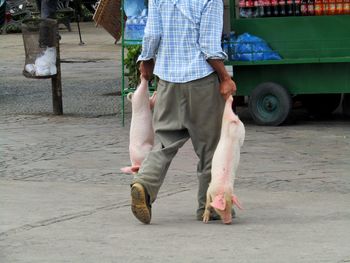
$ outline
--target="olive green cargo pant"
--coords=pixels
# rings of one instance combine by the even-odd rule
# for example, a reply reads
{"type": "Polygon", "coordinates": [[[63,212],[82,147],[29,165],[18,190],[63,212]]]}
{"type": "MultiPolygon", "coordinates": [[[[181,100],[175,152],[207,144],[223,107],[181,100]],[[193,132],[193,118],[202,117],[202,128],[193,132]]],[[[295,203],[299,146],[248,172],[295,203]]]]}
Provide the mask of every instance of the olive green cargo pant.
{"type": "Polygon", "coordinates": [[[222,117],[225,102],[219,91],[219,84],[217,75],[214,73],[204,78],[186,83],[171,83],[160,80],[158,84],[156,102],[153,115],[154,128],[157,139],[160,143],[156,145],[143,162],[138,174],[134,178],[133,183],[141,183],[146,189],[150,197],[151,202],[155,201],[158,192],[162,184],[169,166],[172,160],[181,146],[190,138],[199,159],[197,167],[197,173],[199,181],[197,217],[202,215],[205,206],[206,198],[206,192],[211,179],[211,164],[213,155],[220,137],[222,117]]]}

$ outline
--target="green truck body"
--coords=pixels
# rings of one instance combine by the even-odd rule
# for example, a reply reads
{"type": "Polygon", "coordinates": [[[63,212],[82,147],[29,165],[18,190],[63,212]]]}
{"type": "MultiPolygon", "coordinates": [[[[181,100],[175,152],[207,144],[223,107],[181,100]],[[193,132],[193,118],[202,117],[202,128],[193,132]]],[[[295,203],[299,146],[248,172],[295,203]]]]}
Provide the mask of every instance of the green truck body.
{"type": "MultiPolygon", "coordinates": [[[[259,37],[266,41],[272,49],[283,58],[280,60],[248,61],[226,61],[226,65],[233,65],[234,80],[237,84],[237,95],[250,97],[249,103],[254,105],[248,105],[252,116],[258,124],[269,125],[277,125],[283,123],[291,110],[291,101],[296,95],[307,94],[339,94],[339,96],[329,95],[329,100],[339,100],[342,94],[350,93],[350,15],[270,17],[266,18],[239,18],[235,15],[238,11],[237,5],[231,0],[230,5],[230,28],[237,35],[248,33],[259,37]],[[286,100],[273,92],[277,89],[282,92],[286,92],[291,98],[286,100]],[[252,96],[260,96],[253,99],[252,96]],[[262,90],[256,92],[257,88],[262,90]],[[278,116],[282,114],[286,116],[278,116]]],[[[325,99],[321,99],[319,103],[324,103],[325,99]]],[[[316,108],[322,108],[322,105],[316,105],[316,108]]],[[[321,97],[313,97],[316,99],[321,97]]]]}

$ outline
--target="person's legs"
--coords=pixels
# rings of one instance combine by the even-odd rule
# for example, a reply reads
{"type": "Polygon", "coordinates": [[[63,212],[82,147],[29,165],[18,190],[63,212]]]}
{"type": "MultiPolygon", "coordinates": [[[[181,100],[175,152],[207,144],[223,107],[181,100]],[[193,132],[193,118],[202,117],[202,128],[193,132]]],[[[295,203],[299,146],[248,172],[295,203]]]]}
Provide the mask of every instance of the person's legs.
{"type": "Polygon", "coordinates": [[[49,18],[53,19],[56,17],[57,5],[57,0],[41,0],[41,6],[40,4],[41,11],[40,9],[41,14],[41,18],[46,19],[44,18],[49,18]]]}
{"type": "Polygon", "coordinates": [[[179,148],[190,138],[187,130],[182,124],[182,111],[180,107],[182,98],[181,91],[177,84],[167,83],[169,82],[159,81],[157,92],[156,102],[153,115],[155,133],[159,143],[148,155],[143,162],[138,173],[133,180],[132,195],[132,210],[135,216],[143,223],[150,223],[150,204],[154,202],[157,196],[159,190],[164,180],[166,173],[173,158],[176,154],[179,148]],[[146,203],[149,195],[149,204],[146,203]]]}
{"type": "Polygon", "coordinates": [[[211,74],[211,75],[203,79],[192,82],[188,88],[189,96],[188,94],[189,103],[188,116],[186,123],[195,151],[200,160],[199,161],[197,167],[197,173],[199,181],[197,218],[201,219],[205,206],[207,189],[211,180],[211,170],[212,158],[218,142],[220,138],[222,118],[225,102],[219,91],[219,82],[216,74],[211,74]]]}
{"type": "Polygon", "coordinates": [[[36,0],[36,3],[38,11],[39,12],[41,13],[41,0],[36,0]]]}
{"type": "MultiPolygon", "coordinates": [[[[57,0],[36,0],[37,6],[39,10],[41,15],[41,19],[48,19],[46,18],[54,19],[56,18],[57,4],[57,0]]],[[[52,29],[50,24],[41,21],[40,28],[39,43],[40,47],[44,48],[47,47],[51,47],[55,45],[54,40],[57,37],[52,35],[52,29]]]]}

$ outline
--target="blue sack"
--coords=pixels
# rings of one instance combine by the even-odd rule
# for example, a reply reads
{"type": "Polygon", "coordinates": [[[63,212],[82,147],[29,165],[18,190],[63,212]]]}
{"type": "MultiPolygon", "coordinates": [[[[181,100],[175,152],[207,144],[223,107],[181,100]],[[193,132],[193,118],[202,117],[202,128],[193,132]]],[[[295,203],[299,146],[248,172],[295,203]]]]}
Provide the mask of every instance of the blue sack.
{"type": "Polygon", "coordinates": [[[235,52],[234,59],[241,61],[247,61],[270,60],[280,60],[281,58],[279,54],[271,49],[265,41],[257,36],[251,35],[249,33],[245,33],[237,37],[235,48],[235,52]]]}

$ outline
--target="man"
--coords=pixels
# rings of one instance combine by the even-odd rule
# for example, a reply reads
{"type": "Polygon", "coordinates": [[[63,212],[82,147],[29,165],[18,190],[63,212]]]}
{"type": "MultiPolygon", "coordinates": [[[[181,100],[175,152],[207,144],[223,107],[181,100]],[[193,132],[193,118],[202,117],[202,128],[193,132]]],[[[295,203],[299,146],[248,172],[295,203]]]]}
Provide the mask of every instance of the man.
{"type": "Polygon", "coordinates": [[[57,4],[57,0],[36,0],[37,8],[41,15],[41,18],[44,19],[49,18],[54,19],[56,18],[57,4]]]}
{"type": "Polygon", "coordinates": [[[190,138],[199,159],[197,170],[199,182],[197,219],[201,221],[204,210],[206,198],[206,192],[211,179],[211,161],[219,139],[223,110],[226,99],[236,91],[236,87],[230,76],[225,69],[223,61],[227,56],[221,49],[221,38],[223,26],[223,0],[149,0],[148,19],[144,35],[142,52],[139,58],[141,75],[146,79],[150,79],[153,73],[160,78],[157,89],[157,98],[154,110],[154,130],[160,144],[154,147],[142,164],[138,174],[134,178],[131,189],[132,205],[132,211],[136,218],[145,224],[149,224],[151,220],[151,205],[155,200],[169,166],[178,149],[190,138]]]}
{"type": "MultiPolygon", "coordinates": [[[[48,19],[46,18],[52,19],[56,19],[57,5],[57,0],[36,0],[37,7],[40,14],[41,19],[48,19]]],[[[41,47],[51,46],[52,45],[51,41],[53,40],[47,38],[51,37],[50,35],[50,31],[51,31],[47,26],[46,24],[42,24],[40,30],[40,37],[39,41],[41,47]]],[[[58,36],[60,40],[60,36],[58,35],[58,36]]]]}

